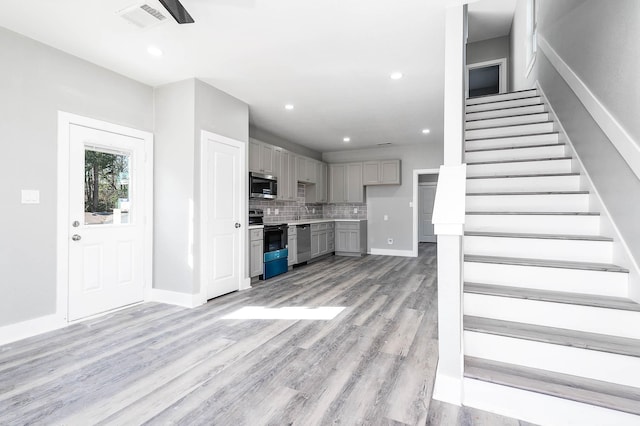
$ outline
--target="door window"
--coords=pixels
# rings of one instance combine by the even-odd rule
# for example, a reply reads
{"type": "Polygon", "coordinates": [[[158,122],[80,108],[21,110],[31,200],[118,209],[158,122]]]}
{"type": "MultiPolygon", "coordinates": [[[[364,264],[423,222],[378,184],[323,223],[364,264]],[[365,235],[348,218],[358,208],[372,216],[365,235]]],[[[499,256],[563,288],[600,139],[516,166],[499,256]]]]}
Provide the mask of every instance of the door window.
{"type": "Polygon", "coordinates": [[[129,224],[132,204],[130,186],[130,177],[131,153],[101,151],[94,148],[86,147],[85,152],[84,181],[84,225],[110,225],[129,224]]]}

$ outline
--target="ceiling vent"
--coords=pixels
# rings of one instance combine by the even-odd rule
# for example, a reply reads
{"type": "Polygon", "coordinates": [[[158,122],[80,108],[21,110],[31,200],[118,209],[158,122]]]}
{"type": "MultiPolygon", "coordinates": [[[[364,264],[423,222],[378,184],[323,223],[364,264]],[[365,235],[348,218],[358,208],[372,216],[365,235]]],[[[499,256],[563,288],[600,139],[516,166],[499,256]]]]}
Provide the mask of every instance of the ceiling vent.
{"type": "Polygon", "coordinates": [[[117,14],[130,23],[141,29],[145,29],[158,24],[166,20],[167,16],[157,9],[147,4],[138,4],[118,11],[117,14]]]}

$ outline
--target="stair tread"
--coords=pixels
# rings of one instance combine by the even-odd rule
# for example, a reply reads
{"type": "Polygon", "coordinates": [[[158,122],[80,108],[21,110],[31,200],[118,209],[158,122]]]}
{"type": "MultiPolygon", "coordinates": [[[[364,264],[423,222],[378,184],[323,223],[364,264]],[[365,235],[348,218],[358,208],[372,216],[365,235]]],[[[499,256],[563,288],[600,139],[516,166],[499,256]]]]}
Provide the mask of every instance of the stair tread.
{"type": "Polygon", "coordinates": [[[466,196],[475,196],[508,195],[580,195],[589,194],[589,191],[532,191],[524,192],[500,192],[466,193],[466,196]]]}
{"type": "Polygon", "coordinates": [[[466,153],[483,152],[498,151],[515,150],[524,149],[539,148],[548,147],[563,146],[567,145],[563,143],[547,143],[549,144],[535,145],[512,146],[506,147],[488,148],[468,150],[465,150],[466,153]]]}
{"type": "Polygon", "coordinates": [[[469,215],[560,215],[564,216],[568,215],[583,216],[598,216],[601,214],[597,212],[511,212],[501,211],[497,212],[483,211],[468,211],[464,214],[469,215]]]}
{"type": "Polygon", "coordinates": [[[618,297],[567,292],[526,288],[491,284],[465,282],[464,287],[464,291],[470,293],[492,295],[505,297],[561,303],[565,303],[586,306],[640,312],[640,304],[637,303],[630,299],[618,297]]]}
{"type": "Polygon", "coordinates": [[[498,93],[482,95],[470,97],[465,98],[465,100],[477,99],[493,97],[497,96],[510,94],[537,91],[537,90],[538,89],[535,88],[531,89],[525,89],[516,91],[512,91],[503,93],[498,93]]]}
{"type": "MultiPolygon", "coordinates": [[[[537,98],[541,96],[537,94],[536,95],[530,96],[525,96],[517,98],[506,99],[500,100],[495,100],[486,102],[476,103],[464,106],[469,107],[480,105],[495,104],[499,104],[500,102],[504,102],[522,100],[537,98]]],[[[473,98],[469,98],[467,99],[471,99],[473,98]]]]}
{"type": "Polygon", "coordinates": [[[594,333],[559,328],[479,317],[464,316],[464,330],[534,341],[616,354],[636,357],[640,357],[640,340],[594,333]]]}
{"type": "MultiPolygon", "coordinates": [[[[482,118],[480,119],[467,120],[464,122],[469,123],[489,120],[497,120],[509,118],[520,117],[530,116],[537,115],[547,115],[550,113],[546,111],[542,111],[544,112],[527,113],[523,114],[517,114],[505,116],[497,117],[482,118]]],[[[529,124],[535,124],[533,123],[526,123],[529,124]]],[[[549,120],[545,120],[543,121],[547,121],[549,120]]],[[[473,129],[468,129],[471,130],[473,129]]]]}
{"type": "MultiPolygon", "coordinates": [[[[478,111],[466,112],[466,115],[480,114],[488,112],[501,111],[520,109],[535,107],[544,106],[544,103],[541,102],[537,104],[524,105],[502,108],[498,108],[485,111],[478,111]]],[[[522,114],[522,115],[526,115],[529,113],[524,113],[526,114],[522,114]]],[[[549,112],[547,111],[542,111],[545,112],[549,112]]],[[[520,115],[518,114],[513,114],[516,115],[520,115]]],[[[498,118],[500,117],[496,117],[494,118],[498,118]]]]}
{"type": "Polygon", "coordinates": [[[568,240],[597,241],[612,242],[613,238],[601,236],[581,235],[555,234],[545,234],[523,233],[493,232],[467,231],[463,234],[466,236],[482,236],[493,237],[516,238],[545,239],[568,240]]]}
{"type": "Polygon", "coordinates": [[[571,269],[613,272],[628,273],[628,270],[619,266],[611,264],[588,262],[564,261],[542,259],[526,258],[519,258],[495,256],[475,255],[465,255],[464,260],[468,262],[501,264],[527,266],[571,269]]]}
{"type": "Polygon", "coordinates": [[[515,127],[528,126],[544,124],[552,124],[555,122],[552,120],[545,120],[547,121],[543,121],[531,123],[525,123],[509,124],[497,126],[475,129],[466,129],[465,132],[481,131],[487,130],[504,128],[511,127],[515,127]]]}
{"type": "Polygon", "coordinates": [[[494,175],[474,176],[470,176],[466,179],[488,179],[511,178],[520,178],[543,177],[551,177],[580,176],[580,173],[541,173],[539,174],[535,174],[513,175],[494,175]]]}
{"type": "Polygon", "coordinates": [[[525,137],[536,136],[553,135],[557,135],[560,133],[556,132],[543,132],[539,133],[534,133],[522,135],[505,135],[488,137],[482,138],[478,138],[469,140],[465,140],[466,142],[487,141],[485,140],[502,139],[510,138],[525,137]]]}
{"type": "Polygon", "coordinates": [[[522,159],[500,160],[485,161],[479,162],[467,162],[467,165],[474,165],[493,164],[514,163],[531,162],[546,161],[569,160],[573,158],[569,156],[564,156],[562,157],[548,157],[542,158],[522,159]]]}
{"type": "Polygon", "coordinates": [[[538,369],[471,357],[465,357],[465,377],[530,391],[634,414],[640,415],[640,389],[628,386],[538,369]]]}

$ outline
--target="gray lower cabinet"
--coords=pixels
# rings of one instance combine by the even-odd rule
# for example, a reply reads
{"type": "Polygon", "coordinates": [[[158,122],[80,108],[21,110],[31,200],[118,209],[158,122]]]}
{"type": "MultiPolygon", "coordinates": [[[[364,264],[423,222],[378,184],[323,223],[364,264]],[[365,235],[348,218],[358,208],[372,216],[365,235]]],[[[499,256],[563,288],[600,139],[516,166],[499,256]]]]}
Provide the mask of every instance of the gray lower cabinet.
{"type": "Polygon", "coordinates": [[[317,223],[311,224],[311,259],[333,252],[334,245],[333,241],[334,237],[334,222],[323,222],[321,223],[317,223]]]}
{"type": "Polygon", "coordinates": [[[345,256],[360,256],[366,253],[367,243],[367,223],[366,219],[361,221],[336,221],[335,226],[335,254],[345,256]]]}
{"type": "Polygon", "coordinates": [[[288,229],[288,266],[294,266],[297,262],[297,235],[296,230],[297,230],[296,226],[289,226],[288,229]]]}
{"type": "Polygon", "coordinates": [[[263,253],[263,229],[249,229],[250,257],[250,277],[252,278],[263,274],[263,264],[264,260],[263,253]]]}

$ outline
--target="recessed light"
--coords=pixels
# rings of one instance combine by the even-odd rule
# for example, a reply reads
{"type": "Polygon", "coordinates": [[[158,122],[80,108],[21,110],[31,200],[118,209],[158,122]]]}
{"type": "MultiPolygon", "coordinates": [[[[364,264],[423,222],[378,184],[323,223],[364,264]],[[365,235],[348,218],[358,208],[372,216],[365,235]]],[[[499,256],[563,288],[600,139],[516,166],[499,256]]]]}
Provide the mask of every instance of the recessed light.
{"type": "Polygon", "coordinates": [[[350,137],[344,137],[343,140],[343,142],[347,143],[351,141],[350,137]]]}
{"type": "Polygon", "coordinates": [[[394,72],[390,74],[390,78],[393,80],[398,80],[402,78],[403,76],[404,75],[400,72],[394,72]]]}
{"type": "Polygon", "coordinates": [[[422,132],[424,134],[428,134],[430,133],[430,129],[423,129],[422,132]]]}
{"type": "Polygon", "coordinates": [[[163,51],[159,48],[156,46],[150,46],[147,48],[147,52],[151,55],[154,56],[159,57],[163,55],[163,51]]]}
{"type": "Polygon", "coordinates": [[[285,107],[286,110],[292,110],[294,109],[294,105],[292,104],[286,104],[285,107]]]}

